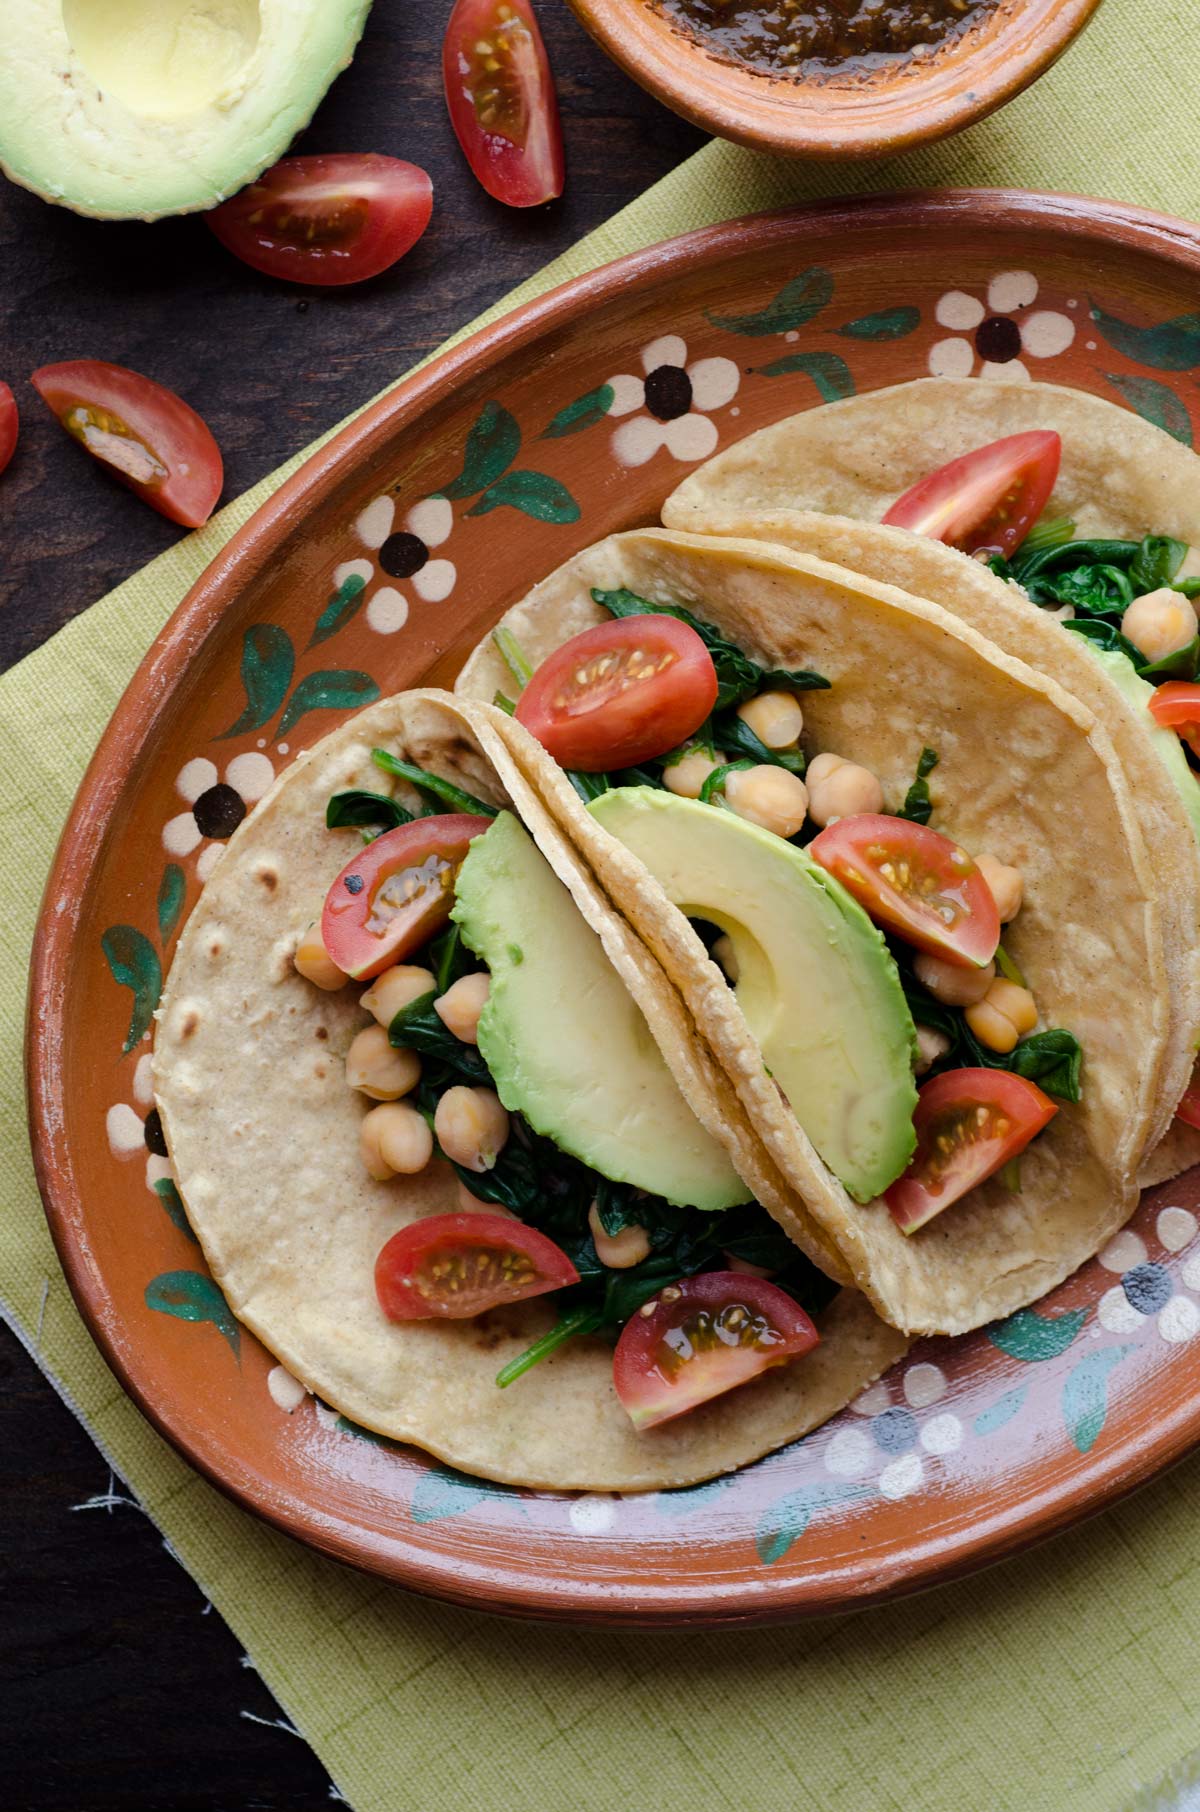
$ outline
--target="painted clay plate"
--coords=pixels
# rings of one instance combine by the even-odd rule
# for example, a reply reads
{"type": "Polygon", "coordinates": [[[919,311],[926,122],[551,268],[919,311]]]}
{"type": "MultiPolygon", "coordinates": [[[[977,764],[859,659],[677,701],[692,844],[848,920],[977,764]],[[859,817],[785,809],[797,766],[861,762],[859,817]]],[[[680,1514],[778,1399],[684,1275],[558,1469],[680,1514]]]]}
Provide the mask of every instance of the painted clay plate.
{"type": "Polygon", "coordinates": [[[831,1425],[734,1476],[691,1490],[635,1496],[557,1496],[490,1487],[362,1432],[301,1391],[230,1314],[190,1235],[167,1170],[149,1091],[150,1021],[177,933],[225,839],[286,762],[359,706],[404,686],[451,681],[466,653],[506,607],[556,564],[609,531],[648,521],[691,465],[754,429],[807,406],[932,372],[997,382],[1034,375],[1118,400],[1190,443],[1198,394],[1200,229],[1110,206],[1051,197],[948,193],[814,208],[705,230],[622,261],[514,314],[402,384],[311,460],[238,535],[175,614],[127,691],[80,791],[48,887],[31,1009],[31,1077],[37,1161],[48,1213],[75,1296],[111,1367],[154,1424],[217,1485],[285,1530],[336,1556],[421,1590],[511,1613],[643,1624],[784,1618],[858,1603],[960,1574],[1083,1516],[1145,1479],[1200,1440],[1200,1173],[1158,1189],[1101,1257],[1036,1306],[967,1339],[925,1342],[831,1425]]]}

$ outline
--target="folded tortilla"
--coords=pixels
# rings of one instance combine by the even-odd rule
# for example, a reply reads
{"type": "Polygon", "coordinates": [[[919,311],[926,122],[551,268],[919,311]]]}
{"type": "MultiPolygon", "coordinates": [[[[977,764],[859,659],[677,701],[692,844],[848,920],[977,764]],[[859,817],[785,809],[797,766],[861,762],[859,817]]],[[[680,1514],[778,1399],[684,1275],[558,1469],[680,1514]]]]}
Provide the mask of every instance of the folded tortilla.
{"type": "Polygon", "coordinates": [[[324,828],[327,798],[345,788],[387,789],[370,753],[380,745],[492,803],[515,809],[626,984],[693,1110],[722,1139],[747,1183],[776,1215],[804,1212],[738,1106],[733,1088],[699,1039],[673,986],[605,898],[579,856],[557,829],[492,728],[492,715],[437,692],[413,692],[375,704],[298,758],[230,840],[182,934],[159,1012],[154,1061],[156,1095],[178,1183],[206,1257],[233,1310],[308,1389],[355,1422],[494,1480],[553,1489],[645,1489],[689,1484],[747,1463],[824,1422],[900,1356],[908,1343],[853,1290],[843,1290],[818,1319],[823,1339],[813,1353],[665,1426],[638,1435],[613,1393],[611,1343],[577,1338],[502,1392],[495,1373],[554,1323],[554,1305],[541,1298],[468,1321],[387,1322],[378,1306],[373,1283],[375,1256],[394,1231],[418,1218],[459,1208],[457,1177],[439,1158],[419,1176],[372,1181],[358,1154],[358,1123],[373,1104],[347,1087],[342,1070],[347,1046],[369,1020],[353,982],[338,993],[322,993],[296,975],[291,957],[347,857],[347,836],[324,828]]]}
{"type": "MultiPolygon", "coordinates": [[[[1023,1156],[1019,1194],[992,1178],[913,1236],[901,1235],[882,1200],[859,1207],[822,1163],[765,1067],[732,991],[689,923],[642,865],[583,808],[567,779],[515,721],[493,712],[498,731],[620,911],[670,976],[701,1035],[719,1057],[753,1126],[882,1316],[911,1333],[962,1332],[1030,1303],[1096,1252],[1129,1216],[1137,1197],[1136,1176],[1158,1107],[1169,1020],[1158,903],[1127,783],[1106,734],[1089,711],[1049,678],[1005,654],[942,608],[838,566],[756,542],[647,530],[612,536],[559,568],[502,619],[535,667],[568,638],[609,617],[590,593],[624,586],[652,602],[685,606],[769,668],[813,667],[832,682],[830,690],[804,693],[805,747],[861,761],[878,775],[893,809],[902,800],[924,745],[939,751],[933,825],[972,851],[988,850],[1023,870],[1026,902],[1004,941],[1035,992],[1043,1024],[1071,1029],[1084,1047],[1084,1099],[1063,1109],[1023,1156]]],[[[512,681],[490,641],[472,655],[457,683],[461,693],[488,699],[512,681]]],[[[799,1239],[804,1231],[783,1214],[780,1222],[799,1239]]]]}
{"type": "Polygon", "coordinates": [[[1057,429],[1063,440],[1062,464],[1047,515],[1072,518],[1079,536],[1130,539],[1161,532],[1190,542],[1200,572],[1200,459],[1161,429],[1104,398],[1047,384],[991,384],[968,380],[923,379],[796,415],[741,440],[692,473],[663,505],[663,521],[674,528],[761,539],[833,561],[937,603],[983,634],[1000,649],[1051,676],[1099,718],[1109,733],[1133,794],[1142,833],[1159,885],[1165,959],[1170,982],[1171,1028],[1150,1144],[1171,1136],[1147,1161],[1142,1180],[1147,1187],[1200,1161],[1200,1134],[1171,1120],[1191,1075],[1200,1039],[1200,783],[1187,767],[1174,733],[1157,727],[1145,705],[1153,689],[1129,671],[1119,686],[1113,672],[1122,655],[1102,655],[978,561],[950,547],[880,523],[890,506],[921,478],[948,461],[996,439],[1034,429],[1057,429]]]}

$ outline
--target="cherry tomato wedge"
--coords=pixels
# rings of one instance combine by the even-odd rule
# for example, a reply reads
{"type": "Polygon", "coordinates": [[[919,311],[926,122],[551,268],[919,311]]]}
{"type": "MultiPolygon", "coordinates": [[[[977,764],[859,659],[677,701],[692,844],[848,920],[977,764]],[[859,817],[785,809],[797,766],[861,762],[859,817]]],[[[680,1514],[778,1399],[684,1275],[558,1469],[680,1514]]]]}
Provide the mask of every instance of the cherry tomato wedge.
{"type": "Polygon", "coordinates": [[[436,1318],[466,1319],[494,1307],[554,1291],[579,1281],[578,1273],[565,1253],[542,1233],[509,1216],[480,1212],[460,1212],[432,1216],[412,1223],[392,1236],[380,1250],[375,1266],[375,1286],[380,1307],[391,1322],[436,1318]]]}
{"type": "Polygon", "coordinates": [[[1200,758],[1200,684],[1182,681],[1170,681],[1156,688],[1147,706],[1155,720],[1161,727],[1174,729],[1196,756],[1200,758]]]}
{"type": "Polygon", "coordinates": [[[557,99],[546,50],[529,0],[457,0],[446,29],[442,55],[444,88],[452,126],[475,176],[490,195],[513,207],[533,207],[561,195],[564,184],[564,161],[557,99]]]}
{"type": "Polygon", "coordinates": [[[752,1379],[765,1370],[804,1355],[818,1343],[819,1335],[809,1316],[784,1290],[759,1278],[730,1271],[714,1271],[683,1279],[662,1291],[632,1316],[622,1331],[614,1355],[614,1382],[618,1397],[637,1429],[649,1428],[673,1418],[752,1379]]]}
{"type": "Polygon", "coordinates": [[[32,383],[67,432],[119,480],[160,513],[183,526],[198,527],[208,521],[224,483],[221,454],[205,422],[178,395],[158,383],[124,367],[100,360],[80,360],[42,367],[32,374],[32,383]]]}
{"type": "Polygon", "coordinates": [[[563,644],[536,671],[517,703],[515,716],[563,767],[584,772],[600,772],[637,764],[676,747],[704,723],[717,699],[718,682],[712,659],[701,637],[687,624],[669,616],[643,615],[600,624],[563,644]]]}
{"type": "Polygon", "coordinates": [[[942,1072],[920,1087],[913,1123],[918,1145],[907,1170],[886,1192],[887,1207],[903,1233],[912,1234],[1021,1152],[1058,1111],[1056,1104],[1032,1082],[1008,1072],[983,1067],[942,1072]]]}
{"type": "Polygon", "coordinates": [[[17,405],[12,390],[6,383],[0,382],[0,474],[4,471],[11,459],[17,443],[19,424],[17,405]]]}
{"type": "Polygon", "coordinates": [[[1189,1126],[1200,1129],[1200,1068],[1194,1074],[1191,1082],[1185,1091],[1175,1111],[1175,1117],[1189,1126]]]}
{"type": "Polygon", "coordinates": [[[355,284],[383,272],[408,252],[425,231],[432,213],[432,183],[424,170],[413,164],[379,153],[306,156],[284,159],[206,217],[209,227],[226,248],[252,268],[274,278],[318,286],[355,284]]]}
{"type": "Polygon", "coordinates": [[[1000,922],[994,898],[981,871],[967,852],[930,827],[882,814],[862,814],[835,821],[807,845],[807,854],[836,878],[850,892],[877,924],[917,947],[960,967],[984,967],[994,956],[1000,937],[1000,922]]]}
{"type": "Polygon", "coordinates": [[[1048,503],[1059,471],[1062,447],[1058,432],[1038,429],[1001,439],[961,456],[922,479],[893,504],[883,519],[885,524],[902,527],[970,553],[986,549],[1008,556],[1015,552],[1048,503]]]}
{"type": "Polygon", "coordinates": [[[407,957],[447,924],[454,901],[454,882],[471,840],[487,831],[492,819],[480,815],[443,814],[414,820],[374,839],[348,863],[328,890],[321,921],[321,936],[331,960],[354,979],[368,979],[407,957]]]}

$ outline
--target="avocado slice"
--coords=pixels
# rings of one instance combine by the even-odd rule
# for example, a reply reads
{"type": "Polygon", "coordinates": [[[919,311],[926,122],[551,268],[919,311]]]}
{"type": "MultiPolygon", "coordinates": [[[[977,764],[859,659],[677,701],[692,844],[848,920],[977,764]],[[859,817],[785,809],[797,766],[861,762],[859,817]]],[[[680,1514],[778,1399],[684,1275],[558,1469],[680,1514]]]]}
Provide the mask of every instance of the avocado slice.
{"type": "Polygon", "coordinates": [[[1155,723],[1147,709],[1155,688],[1139,675],[1128,658],[1117,650],[1104,650],[1092,648],[1092,652],[1129,703],[1144,713],[1146,724],[1157,752],[1183,802],[1196,836],[1200,840],[1200,783],[1189,765],[1179,738],[1174,732],[1155,723]]]}
{"type": "Polygon", "coordinates": [[[650,788],[619,788],[602,794],[588,807],[600,824],[640,859],[681,912],[716,924],[731,939],[737,963],[736,998],[767,1067],[822,1159],[858,1202],[872,1200],[903,1172],[913,1151],[915,1031],[893,960],[879,931],[849,894],[798,847],[724,809],[650,788]]]}
{"type": "Polygon", "coordinates": [[[44,198],[97,218],[149,218],[213,207],[278,159],[311,115],[337,73],[351,62],[371,0],[0,0],[0,171],[44,198]]]}
{"type": "Polygon", "coordinates": [[[465,942],[491,971],[490,995],[479,1021],[478,1044],[506,1109],[520,1112],[534,1129],[611,1180],[630,1183],[676,1204],[714,1212],[751,1199],[724,1150],[693,1117],[637,1006],[568,893],[517,818],[504,811],[471,846],[459,870],[453,915],[465,942]]]}

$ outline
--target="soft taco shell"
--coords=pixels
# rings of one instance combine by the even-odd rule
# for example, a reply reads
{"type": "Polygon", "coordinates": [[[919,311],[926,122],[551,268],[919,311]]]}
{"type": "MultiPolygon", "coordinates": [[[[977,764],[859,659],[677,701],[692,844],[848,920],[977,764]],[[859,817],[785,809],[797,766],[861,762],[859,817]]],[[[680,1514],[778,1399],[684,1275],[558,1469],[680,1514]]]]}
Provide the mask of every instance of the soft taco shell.
{"type": "MultiPolygon", "coordinates": [[[[1047,678],[1002,654],[947,612],[841,568],[757,543],[649,530],[610,537],[560,568],[503,619],[535,665],[571,636],[608,616],[590,590],[625,586],[654,602],[685,605],[768,667],[814,666],[833,685],[805,695],[806,745],[863,761],[881,777],[887,802],[901,800],[923,745],[939,750],[933,824],[967,846],[1019,864],[1026,879],[1025,905],[1005,940],[1038,997],[1043,1023],[1073,1029],[1085,1048],[1084,1103],[1064,1109],[1024,1157],[1019,1195],[991,1181],[913,1237],[901,1236],[881,1201],[859,1208],[826,1170],[768,1076],[731,990],[689,924],[639,862],[595,824],[559,771],[516,723],[495,713],[501,732],[616,904],[675,982],[692,1017],[722,1061],[752,1122],[883,1316],[912,1333],[965,1331],[1036,1299],[1097,1250],[1126,1219],[1136,1201],[1135,1177],[1157,1105],[1168,1012],[1157,905],[1128,792],[1108,739],[1087,710],[1047,678]]],[[[458,686],[481,698],[505,683],[495,650],[485,643],[467,663],[458,686]]]]}
{"type": "Polygon", "coordinates": [[[695,1086],[689,1097],[727,1110],[748,1181],[787,1195],[746,1128],[731,1090],[697,1043],[675,992],[600,895],[499,744],[495,763],[484,754],[471,707],[430,691],[385,700],[362,713],[297,760],[233,837],[185,927],[160,1010],[155,1055],[156,1094],[181,1192],[211,1268],[236,1313],[310,1390],[360,1425],[429,1450],[454,1466],[504,1482],[557,1489],[641,1489],[689,1484],[744,1464],[821,1424],[901,1355],[907,1343],[853,1291],[842,1291],[821,1318],[823,1343],[808,1357],[647,1436],[635,1434],[612,1389],[611,1346],[600,1340],[574,1341],[504,1392],[493,1385],[496,1371],[553,1322],[553,1308],[536,1302],[470,1322],[386,1323],[377,1306],[372,1281],[375,1255],[391,1232],[421,1216],[458,1207],[457,1182],[449,1167],[436,1161],[422,1176],[377,1183],[367,1178],[357,1152],[358,1123],[369,1104],[345,1086],[342,1057],[367,1018],[354,987],[321,994],[295,975],[290,957],[346,857],[347,841],[323,828],[328,795],[358,784],[381,790],[369,751],[382,744],[493,803],[514,805],[653,1023],[656,1037],[695,1086]]]}
{"type": "MultiPolygon", "coordinates": [[[[1193,1067],[1200,1024],[1200,786],[1176,761],[1169,772],[1159,755],[1172,736],[1154,726],[1143,704],[1122,690],[1087,644],[979,562],[936,542],[879,523],[891,503],[922,476],[966,451],[1000,437],[1037,428],[1055,428],[1063,439],[1062,467],[1047,513],[1074,519],[1079,534],[1134,540],[1155,531],[1191,541],[1200,561],[1200,463],[1193,452],[1130,411],[1084,392],[1042,384],[999,385],[930,378],[802,413],[744,439],[691,474],[664,504],[663,521],[675,528],[762,539],[830,560],[939,604],[988,637],[996,646],[1053,677],[1104,722],[1133,792],[1144,840],[1160,885],[1164,952],[1170,983],[1172,1024],[1153,1139],[1165,1134],[1193,1067]]],[[[1200,1160],[1200,1136],[1182,1132],[1146,1169],[1147,1183],[1200,1160]]]]}

